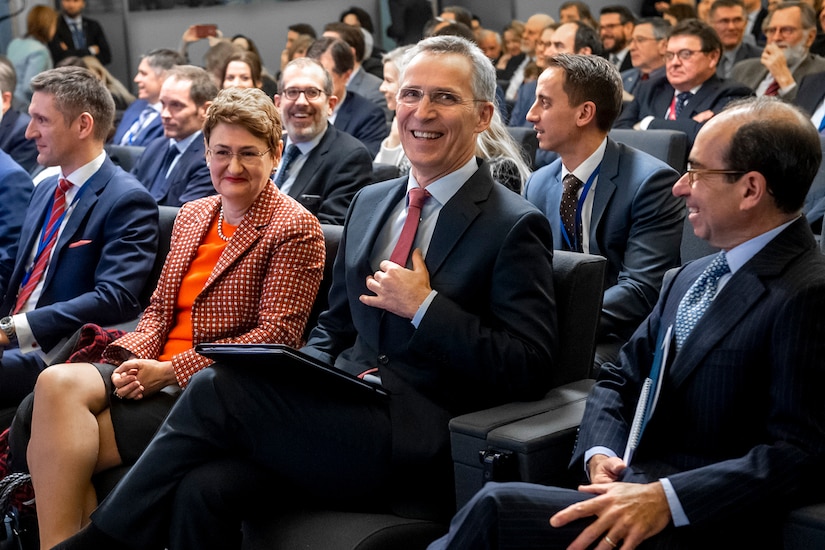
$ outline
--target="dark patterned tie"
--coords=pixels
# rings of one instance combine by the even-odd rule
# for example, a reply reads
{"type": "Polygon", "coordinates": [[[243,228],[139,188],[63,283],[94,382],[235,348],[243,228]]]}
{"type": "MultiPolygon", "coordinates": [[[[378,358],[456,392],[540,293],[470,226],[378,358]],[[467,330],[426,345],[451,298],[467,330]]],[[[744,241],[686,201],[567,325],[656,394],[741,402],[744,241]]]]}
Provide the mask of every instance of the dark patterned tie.
{"type": "Polygon", "coordinates": [[[578,193],[584,183],[571,173],[568,173],[563,180],[563,189],[560,207],[560,217],[567,236],[567,240],[563,239],[565,250],[582,251],[581,240],[581,225],[576,223],[576,215],[578,204],[578,193]]]}
{"type": "Polygon", "coordinates": [[[150,192],[155,199],[159,201],[165,197],[168,191],[168,180],[167,176],[170,168],[175,158],[179,155],[179,151],[176,145],[172,143],[168,147],[162,161],[160,167],[153,180],[150,188],[150,192]]]}
{"type": "Polygon", "coordinates": [[[710,306],[717,293],[720,278],[731,271],[723,250],[718,255],[707,267],[688,290],[680,302],[677,310],[675,326],[675,332],[677,351],[681,349],[683,344],[698,322],[710,306]]]}
{"type": "Polygon", "coordinates": [[[679,119],[678,118],[687,102],[692,96],[692,92],[687,91],[677,94],[675,106],[675,118],[679,119]]]}
{"type": "Polygon", "coordinates": [[[76,49],[81,50],[86,48],[86,43],[85,36],[83,32],[81,24],[76,22],[73,22],[70,24],[72,33],[73,41],[76,49]]]}
{"type": "Polygon", "coordinates": [[[777,81],[774,78],[767,88],[764,93],[765,96],[777,96],[779,91],[780,87],[777,81]]]}
{"type": "Polygon", "coordinates": [[[287,148],[287,150],[282,160],[278,169],[275,181],[276,186],[280,188],[286,180],[288,178],[290,165],[300,155],[300,151],[295,144],[290,144],[287,148]]]}

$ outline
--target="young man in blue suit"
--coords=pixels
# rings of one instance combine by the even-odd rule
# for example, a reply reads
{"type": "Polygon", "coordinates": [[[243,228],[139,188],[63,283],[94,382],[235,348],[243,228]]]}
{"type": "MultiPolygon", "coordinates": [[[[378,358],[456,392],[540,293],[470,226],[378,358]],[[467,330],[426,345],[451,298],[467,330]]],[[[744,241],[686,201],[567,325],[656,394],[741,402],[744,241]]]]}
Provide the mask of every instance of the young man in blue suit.
{"type": "Polygon", "coordinates": [[[275,182],[281,190],[294,198],[317,216],[322,223],[342,225],[351,200],[357,191],[372,182],[372,156],[363,144],[353,136],[338,129],[328,121],[339,99],[334,94],[331,76],[318,61],[310,58],[299,58],[290,62],[283,70],[279,84],[280,93],[273,98],[279,108],[286,133],[284,156],[276,174],[275,182]]]}
{"type": "Polygon", "coordinates": [[[821,158],[818,135],[804,114],[777,99],[761,98],[735,104],[713,118],[700,131],[690,156],[690,169],[673,187],[673,193],[685,199],[695,234],[724,252],[686,264],[667,279],[655,309],[621,353],[620,362],[604,367],[588,398],[570,468],[589,476],[589,482],[575,490],[520,483],[486,485],[454,519],[449,535],[433,544],[430,550],[504,548],[634,549],[644,542],[644,548],[678,549],[781,548],[782,523],[789,509],[820,500],[825,486],[820,472],[825,458],[825,412],[821,397],[825,368],[825,260],[800,210],[821,158]],[[661,378],[661,390],[631,455],[625,452],[642,386],[647,377],[661,378]],[[653,360],[664,341],[670,345],[661,362],[653,360]]]}
{"type": "Polygon", "coordinates": [[[525,185],[525,197],[546,214],[553,228],[555,248],[601,255],[608,259],[604,283],[605,292],[598,335],[595,366],[617,359],[619,349],[650,312],[656,301],[665,271],[680,264],[680,246],[685,212],[683,202],[669,192],[679,174],[665,163],[643,152],[613,141],[607,134],[622,105],[622,84],[620,75],[613,65],[601,57],[560,54],[547,58],[548,67],[539,77],[535,101],[527,117],[536,130],[540,149],[557,153],[560,158],[533,173],[525,185]],[[570,173],[579,181],[574,203],[577,236],[570,233],[562,222],[566,181],[570,173]]]}
{"type": "Polygon", "coordinates": [[[170,49],[157,49],[151,51],[141,59],[134,81],[138,87],[138,97],[125,111],[114,133],[111,142],[118,145],[137,146],[146,146],[153,140],[163,135],[163,128],[160,117],[161,108],[159,94],[167,72],[176,65],[186,64],[185,58],[178,52],[170,49]]]}
{"type": "Polygon", "coordinates": [[[19,166],[31,174],[40,170],[37,161],[37,148],[33,141],[25,137],[26,128],[30,119],[29,115],[12,108],[13,93],[17,80],[14,66],[4,56],[0,56],[0,97],[2,97],[2,105],[0,109],[0,148],[11,156],[19,166]]]}
{"type": "MultiPolygon", "coordinates": [[[[410,517],[448,518],[454,505],[448,422],[457,413],[545,393],[557,348],[550,226],[542,214],[520,196],[493,181],[486,164],[474,156],[477,135],[487,128],[494,112],[495,67],[473,43],[450,35],[421,40],[401,76],[397,114],[402,142],[411,164],[410,176],[366,186],[352,202],[334,268],[329,307],[310,336],[304,351],[353,374],[371,372],[390,393],[383,399],[346,386],[279,382],[255,372],[219,364],[196,374],[143,456],[92,516],[92,524],[57,548],[164,548],[240,548],[241,504],[275,483],[279,501],[350,510],[392,511],[410,517]],[[412,243],[413,253],[389,260],[408,218],[408,198],[427,191],[420,214],[410,205],[410,221],[421,219],[412,243]]],[[[285,366],[273,362],[273,373],[285,366]]]]}
{"type": "Polygon", "coordinates": [[[75,67],[65,67],[40,73],[31,82],[34,93],[30,109],[32,117],[26,135],[37,143],[39,163],[45,166],[60,166],[60,174],[45,179],[35,187],[18,241],[0,254],[0,344],[6,348],[0,362],[0,407],[16,406],[33,388],[39,372],[48,364],[52,353],[86,322],[107,326],[134,319],[140,311],[138,297],[153,266],[158,243],[158,211],[153,199],[137,180],[114,165],[102,149],[114,116],[114,103],[109,92],[90,71],[75,67]],[[54,212],[53,206],[63,202],[66,208],[54,212]],[[65,195],[56,193],[58,188],[65,189],[65,195]]]}
{"type": "Polygon", "coordinates": [[[219,91],[208,73],[202,68],[184,64],[169,70],[160,92],[161,113],[164,135],[151,142],[138,160],[132,172],[148,189],[159,205],[180,206],[185,202],[207,196],[215,193],[205,156],[205,146],[201,130],[207,110],[219,91]]]}

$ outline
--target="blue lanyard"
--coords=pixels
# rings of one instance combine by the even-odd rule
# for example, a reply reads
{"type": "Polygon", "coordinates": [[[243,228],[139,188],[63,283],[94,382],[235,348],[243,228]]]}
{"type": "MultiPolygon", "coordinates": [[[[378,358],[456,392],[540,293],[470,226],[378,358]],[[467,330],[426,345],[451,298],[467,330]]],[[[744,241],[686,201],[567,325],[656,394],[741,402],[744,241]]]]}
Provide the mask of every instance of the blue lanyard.
{"type": "MultiPolygon", "coordinates": [[[[590,176],[584,186],[577,205],[575,220],[576,227],[581,226],[583,206],[585,200],[594,181],[600,170],[601,162],[599,164],[590,176]]],[[[571,240],[564,226],[564,223],[560,223],[561,233],[569,249],[575,251],[579,250],[579,245],[577,236],[574,235],[574,241],[571,245],[571,240]]]]}
{"type": "Polygon", "coordinates": [[[54,201],[54,194],[49,202],[48,213],[45,218],[40,232],[41,236],[33,262],[25,274],[21,283],[21,286],[25,285],[28,281],[37,262],[46,247],[47,244],[55,234],[59,230],[68,211],[79,199],[87,185],[83,185],[79,189],[71,203],[68,207],[65,207],[62,213],[50,231],[47,232],[50,216],[54,201]]]}

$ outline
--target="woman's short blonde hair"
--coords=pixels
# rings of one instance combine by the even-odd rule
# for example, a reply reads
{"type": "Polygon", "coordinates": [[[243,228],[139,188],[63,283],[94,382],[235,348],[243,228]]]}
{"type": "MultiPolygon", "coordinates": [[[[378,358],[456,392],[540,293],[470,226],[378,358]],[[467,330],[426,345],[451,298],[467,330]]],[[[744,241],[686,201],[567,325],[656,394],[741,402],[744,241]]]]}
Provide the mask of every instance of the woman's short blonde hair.
{"type": "Polygon", "coordinates": [[[220,91],[208,109],[203,127],[204,140],[209,144],[211,133],[217,124],[222,123],[243,127],[253,135],[266,143],[274,158],[280,146],[282,131],[281,117],[272,100],[268,95],[258,88],[251,88],[245,89],[232,87],[220,91]]]}

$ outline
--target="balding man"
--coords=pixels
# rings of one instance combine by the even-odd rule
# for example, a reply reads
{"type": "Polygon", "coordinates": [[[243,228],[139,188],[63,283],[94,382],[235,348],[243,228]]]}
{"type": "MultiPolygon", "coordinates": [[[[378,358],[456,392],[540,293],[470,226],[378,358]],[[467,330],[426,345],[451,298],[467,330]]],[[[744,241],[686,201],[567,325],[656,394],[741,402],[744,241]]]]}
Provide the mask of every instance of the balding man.
{"type": "Polygon", "coordinates": [[[505,100],[509,102],[514,102],[519,88],[525,79],[524,71],[528,64],[535,60],[537,43],[543,30],[555,22],[551,16],[542,13],[538,13],[529,17],[525,23],[524,30],[522,34],[522,43],[521,48],[526,57],[516,69],[505,90],[505,100]]]}

